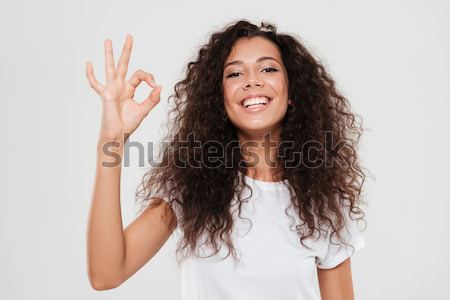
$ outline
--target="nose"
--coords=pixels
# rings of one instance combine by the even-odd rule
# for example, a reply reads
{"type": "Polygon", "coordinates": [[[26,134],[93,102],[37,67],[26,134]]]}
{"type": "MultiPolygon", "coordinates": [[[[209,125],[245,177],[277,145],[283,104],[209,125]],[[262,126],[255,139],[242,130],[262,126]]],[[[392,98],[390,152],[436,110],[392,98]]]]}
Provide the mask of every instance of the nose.
{"type": "Polygon", "coordinates": [[[243,89],[245,90],[252,86],[253,85],[262,87],[264,85],[263,81],[262,81],[255,77],[250,78],[245,84],[244,82],[243,89]]]}

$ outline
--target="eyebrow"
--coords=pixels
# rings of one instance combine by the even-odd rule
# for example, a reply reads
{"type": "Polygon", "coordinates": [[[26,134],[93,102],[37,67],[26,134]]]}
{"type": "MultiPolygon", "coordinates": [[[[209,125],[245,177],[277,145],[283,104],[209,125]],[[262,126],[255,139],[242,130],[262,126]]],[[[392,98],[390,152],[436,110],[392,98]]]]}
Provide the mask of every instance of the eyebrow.
{"type": "MultiPolygon", "coordinates": [[[[256,61],[257,63],[265,60],[273,60],[280,64],[277,59],[274,58],[269,56],[265,56],[258,58],[256,61]]],[[[243,61],[239,60],[234,60],[236,61],[232,61],[226,64],[225,63],[224,70],[229,66],[232,65],[243,64],[243,61]]]]}

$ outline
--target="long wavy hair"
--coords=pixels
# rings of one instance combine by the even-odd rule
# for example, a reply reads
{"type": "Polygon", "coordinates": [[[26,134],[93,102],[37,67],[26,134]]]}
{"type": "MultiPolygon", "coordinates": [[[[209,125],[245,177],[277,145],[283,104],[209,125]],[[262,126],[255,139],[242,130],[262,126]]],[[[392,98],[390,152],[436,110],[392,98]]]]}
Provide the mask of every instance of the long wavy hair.
{"type": "Polygon", "coordinates": [[[321,236],[323,223],[331,228],[330,243],[334,234],[344,243],[341,232],[345,225],[345,211],[363,221],[364,214],[359,204],[363,202],[360,196],[365,177],[355,149],[363,129],[356,121],[356,115],[350,112],[350,106],[347,100],[337,89],[334,81],[322,65],[306,48],[296,36],[278,33],[275,25],[263,22],[258,27],[245,19],[230,23],[222,30],[211,35],[208,42],[200,48],[196,59],[188,63],[185,78],[175,85],[174,92],[168,99],[173,99],[173,106],[169,111],[168,132],[165,142],[161,144],[159,165],[152,167],[143,177],[136,194],[136,200],[142,204],[142,209],[150,205],[159,205],[162,200],[159,196],[162,189],[169,204],[166,209],[176,208],[179,219],[170,221],[170,227],[180,229],[184,237],[178,241],[177,263],[196,252],[200,244],[201,236],[205,237],[203,244],[213,249],[213,254],[217,254],[224,243],[233,257],[237,258],[231,235],[233,228],[233,218],[230,211],[233,197],[237,195],[240,216],[241,206],[245,201],[240,194],[245,183],[239,172],[245,174],[248,166],[243,157],[236,129],[225,113],[222,80],[225,62],[234,44],[241,38],[263,37],[277,45],[287,72],[289,87],[289,98],[294,101],[284,118],[278,148],[276,176],[287,180],[290,187],[291,203],[303,224],[294,224],[301,244],[307,248],[303,241],[312,237],[316,230],[321,236]],[[339,149],[330,140],[340,143],[339,149]],[[319,166],[310,162],[322,162],[319,166]],[[215,162],[213,166],[204,162],[215,162]],[[221,148],[216,145],[228,145],[221,148]]]}

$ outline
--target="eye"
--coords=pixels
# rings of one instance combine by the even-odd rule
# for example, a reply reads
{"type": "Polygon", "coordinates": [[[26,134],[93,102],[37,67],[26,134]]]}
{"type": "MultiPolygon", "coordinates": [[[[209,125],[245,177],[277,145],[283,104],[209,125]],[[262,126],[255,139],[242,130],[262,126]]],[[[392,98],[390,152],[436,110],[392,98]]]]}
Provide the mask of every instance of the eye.
{"type": "Polygon", "coordinates": [[[273,70],[271,71],[269,72],[277,72],[278,70],[274,68],[270,67],[262,69],[265,70],[273,70]]]}
{"type": "MultiPolygon", "coordinates": [[[[226,76],[226,78],[229,78],[236,77],[240,74],[242,73],[238,72],[233,72],[226,76]]],[[[278,69],[271,67],[266,67],[268,68],[264,68],[263,71],[268,70],[269,73],[276,72],[278,71],[278,69]]]]}
{"type": "Polygon", "coordinates": [[[233,76],[241,73],[237,72],[232,72],[234,73],[230,73],[227,77],[227,78],[234,77],[236,76],[233,76]]]}

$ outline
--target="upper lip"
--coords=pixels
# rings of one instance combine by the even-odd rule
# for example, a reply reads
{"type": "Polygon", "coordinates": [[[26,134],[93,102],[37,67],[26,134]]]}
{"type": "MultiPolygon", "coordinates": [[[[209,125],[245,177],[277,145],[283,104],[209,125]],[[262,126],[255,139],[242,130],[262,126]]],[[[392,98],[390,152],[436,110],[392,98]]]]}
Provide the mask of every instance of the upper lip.
{"type": "Polygon", "coordinates": [[[246,99],[258,97],[266,97],[270,100],[273,99],[269,96],[264,94],[258,93],[256,94],[250,94],[246,96],[241,100],[241,104],[243,104],[243,103],[246,99]]]}

